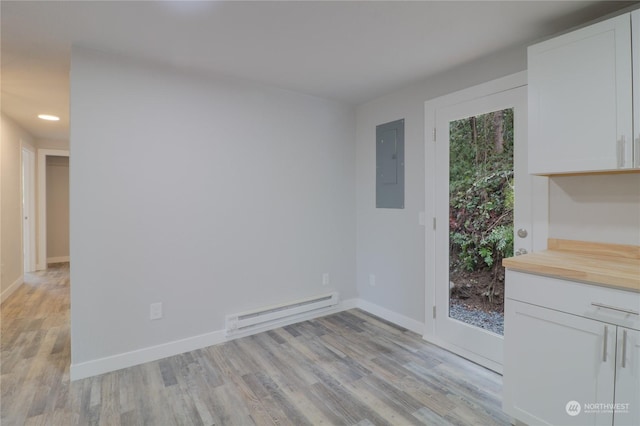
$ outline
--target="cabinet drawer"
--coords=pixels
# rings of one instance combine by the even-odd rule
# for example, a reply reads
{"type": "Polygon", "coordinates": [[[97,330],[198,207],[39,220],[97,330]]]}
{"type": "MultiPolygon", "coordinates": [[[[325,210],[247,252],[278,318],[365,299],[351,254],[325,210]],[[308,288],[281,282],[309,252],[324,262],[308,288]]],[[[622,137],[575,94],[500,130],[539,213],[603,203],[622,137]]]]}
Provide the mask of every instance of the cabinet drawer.
{"type": "Polygon", "coordinates": [[[507,298],[572,314],[634,329],[640,331],[640,293],[553,278],[549,277],[507,270],[505,296],[507,298]],[[623,311],[630,311],[636,314],[630,313],[623,311]]]}

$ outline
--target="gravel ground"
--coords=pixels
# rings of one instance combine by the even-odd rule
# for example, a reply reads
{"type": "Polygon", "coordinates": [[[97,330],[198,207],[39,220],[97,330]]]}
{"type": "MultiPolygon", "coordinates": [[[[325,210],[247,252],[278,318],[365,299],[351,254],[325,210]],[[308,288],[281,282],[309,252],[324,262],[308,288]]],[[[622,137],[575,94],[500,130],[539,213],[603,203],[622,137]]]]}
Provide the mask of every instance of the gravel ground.
{"type": "Polygon", "coordinates": [[[452,304],[450,307],[450,317],[479,327],[503,336],[504,332],[504,315],[496,312],[489,313],[479,310],[471,309],[459,304],[452,304]]]}

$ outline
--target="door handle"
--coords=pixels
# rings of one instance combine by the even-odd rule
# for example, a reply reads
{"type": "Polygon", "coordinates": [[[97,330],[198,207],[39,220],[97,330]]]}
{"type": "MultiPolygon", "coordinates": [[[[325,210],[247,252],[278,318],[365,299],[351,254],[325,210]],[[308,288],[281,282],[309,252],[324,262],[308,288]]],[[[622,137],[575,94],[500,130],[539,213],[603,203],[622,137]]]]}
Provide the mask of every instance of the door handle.
{"type": "Polygon", "coordinates": [[[528,234],[527,230],[523,228],[519,228],[517,232],[518,237],[522,238],[526,238],[528,234]]]}

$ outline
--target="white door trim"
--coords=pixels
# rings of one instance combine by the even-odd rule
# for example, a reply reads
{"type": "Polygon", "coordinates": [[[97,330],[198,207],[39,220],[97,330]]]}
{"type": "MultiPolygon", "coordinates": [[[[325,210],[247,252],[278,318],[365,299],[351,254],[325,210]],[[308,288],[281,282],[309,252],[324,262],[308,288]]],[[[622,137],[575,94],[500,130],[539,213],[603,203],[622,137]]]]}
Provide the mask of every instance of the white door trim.
{"type": "Polygon", "coordinates": [[[47,229],[46,225],[47,221],[46,212],[46,156],[56,156],[69,157],[69,150],[42,149],[38,149],[38,226],[38,254],[37,269],[42,270],[47,268],[47,229]]]}
{"type": "Polygon", "coordinates": [[[26,203],[22,203],[21,208],[22,208],[21,215],[22,218],[28,217],[30,219],[22,221],[23,253],[24,256],[23,263],[24,272],[32,272],[36,270],[36,210],[35,206],[36,194],[36,152],[35,148],[21,140],[22,195],[24,200],[26,195],[26,203]],[[29,161],[26,172],[29,174],[25,180],[25,151],[29,153],[29,161]],[[28,229],[25,229],[25,225],[28,225],[28,229]]]}
{"type": "MultiPolygon", "coordinates": [[[[483,360],[476,359],[472,353],[463,353],[436,336],[436,323],[432,312],[436,304],[436,232],[431,223],[436,216],[436,151],[434,130],[436,126],[436,110],[443,108],[527,85],[527,73],[523,71],[424,102],[425,104],[425,213],[429,226],[425,227],[425,333],[422,338],[447,349],[456,351],[461,355],[473,361],[482,363],[483,360]]],[[[534,251],[546,248],[546,242],[548,235],[548,178],[539,178],[533,183],[534,193],[538,194],[534,201],[532,221],[536,227],[533,244],[534,251]]],[[[500,372],[502,366],[492,365],[488,367],[500,372]]]]}

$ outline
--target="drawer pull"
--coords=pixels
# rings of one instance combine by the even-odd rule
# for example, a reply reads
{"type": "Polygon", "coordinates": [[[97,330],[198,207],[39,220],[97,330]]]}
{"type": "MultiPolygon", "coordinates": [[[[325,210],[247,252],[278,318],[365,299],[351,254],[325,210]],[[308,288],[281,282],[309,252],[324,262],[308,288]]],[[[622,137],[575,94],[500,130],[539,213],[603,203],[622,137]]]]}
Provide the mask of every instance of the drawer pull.
{"type": "Polygon", "coordinates": [[[608,326],[605,325],[604,328],[603,348],[603,362],[606,362],[607,360],[607,348],[608,330],[608,326]]]}
{"type": "Polygon", "coordinates": [[[621,368],[625,368],[626,366],[626,361],[627,341],[627,330],[623,330],[622,352],[621,368]]]}
{"type": "Polygon", "coordinates": [[[628,309],[625,309],[612,306],[594,302],[590,304],[595,307],[608,309],[617,311],[633,315],[639,316],[640,312],[628,309]]]}

